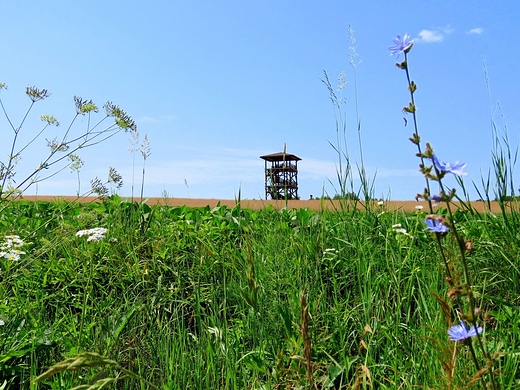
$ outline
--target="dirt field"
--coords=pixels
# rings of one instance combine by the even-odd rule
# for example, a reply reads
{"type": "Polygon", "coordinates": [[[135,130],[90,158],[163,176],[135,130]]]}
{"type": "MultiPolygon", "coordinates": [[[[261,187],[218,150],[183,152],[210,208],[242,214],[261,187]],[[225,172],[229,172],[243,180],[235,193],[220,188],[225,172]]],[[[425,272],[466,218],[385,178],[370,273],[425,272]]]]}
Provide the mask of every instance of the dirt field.
{"type": "MultiPolygon", "coordinates": [[[[254,209],[261,209],[271,205],[276,209],[280,209],[287,206],[288,209],[297,208],[308,208],[311,210],[341,210],[341,205],[338,201],[324,200],[291,200],[286,203],[285,201],[267,200],[252,200],[244,199],[240,202],[243,208],[254,209]]],[[[180,198],[149,198],[147,203],[151,205],[158,205],[201,207],[207,206],[214,207],[218,204],[234,207],[236,204],[236,200],[202,199],[180,198]]],[[[392,201],[379,205],[375,201],[370,207],[379,208],[389,211],[397,211],[412,212],[417,211],[417,207],[423,206],[422,211],[427,211],[428,207],[427,202],[405,201],[392,201]]],[[[51,201],[57,199],[63,199],[69,201],[92,202],[98,201],[97,197],[88,197],[79,199],[73,196],[24,196],[23,200],[34,200],[51,201]]],[[[489,211],[486,202],[477,202],[471,202],[472,207],[479,212],[485,212],[489,211]]],[[[496,202],[491,202],[491,212],[500,214],[501,210],[496,202]]],[[[520,210],[516,203],[507,207],[508,210],[514,209],[516,211],[520,210]]],[[[361,202],[356,206],[361,209],[365,206],[361,202]]],[[[459,204],[455,201],[454,205],[459,208],[459,204]]],[[[133,199],[139,200],[137,197],[133,199]]]]}

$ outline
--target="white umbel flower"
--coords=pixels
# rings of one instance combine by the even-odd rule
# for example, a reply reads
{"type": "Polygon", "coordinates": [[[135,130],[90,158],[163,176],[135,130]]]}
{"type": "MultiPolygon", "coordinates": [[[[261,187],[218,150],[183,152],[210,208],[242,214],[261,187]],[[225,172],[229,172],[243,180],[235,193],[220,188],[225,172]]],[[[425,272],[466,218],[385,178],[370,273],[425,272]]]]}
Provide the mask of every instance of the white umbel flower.
{"type": "Polygon", "coordinates": [[[92,228],[94,229],[81,230],[76,233],[76,236],[80,237],[85,236],[90,236],[87,238],[87,242],[95,241],[99,241],[105,238],[105,234],[109,231],[105,228],[92,228]]]}

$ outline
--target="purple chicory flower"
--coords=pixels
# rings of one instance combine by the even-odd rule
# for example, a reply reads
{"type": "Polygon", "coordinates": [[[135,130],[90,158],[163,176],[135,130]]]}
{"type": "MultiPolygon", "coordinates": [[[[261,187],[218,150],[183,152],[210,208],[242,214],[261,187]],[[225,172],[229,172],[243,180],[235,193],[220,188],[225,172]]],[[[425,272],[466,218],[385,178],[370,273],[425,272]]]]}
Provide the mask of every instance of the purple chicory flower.
{"type": "Polygon", "coordinates": [[[413,41],[414,40],[410,41],[410,36],[409,34],[405,34],[402,39],[400,35],[398,35],[393,41],[395,44],[395,46],[390,46],[388,49],[390,53],[390,55],[398,55],[402,53],[407,53],[409,52],[413,45],[413,41]]]}
{"type": "Polygon", "coordinates": [[[458,325],[455,325],[449,328],[447,332],[451,341],[461,341],[473,337],[477,336],[477,334],[483,334],[483,328],[477,325],[475,326],[470,326],[466,325],[462,320],[458,325]]]}
{"type": "Polygon", "coordinates": [[[462,170],[466,167],[466,163],[459,163],[457,160],[453,165],[449,163],[445,163],[441,162],[435,154],[433,154],[433,162],[435,166],[435,168],[439,171],[447,173],[451,173],[458,176],[465,176],[468,174],[465,172],[462,170]]]}
{"type": "Polygon", "coordinates": [[[443,198],[442,197],[440,194],[437,194],[429,196],[429,198],[428,198],[430,201],[434,201],[435,204],[437,204],[442,201],[443,198]]]}
{"type": "Polygon", "coordinates": [[[433,219],[426,219],[425,222],[427,224],[427,228],[424,230],[429,230],[430,232],[439,233],[445,233],[449,231],[449,227],[438,221],[433,219]]]}

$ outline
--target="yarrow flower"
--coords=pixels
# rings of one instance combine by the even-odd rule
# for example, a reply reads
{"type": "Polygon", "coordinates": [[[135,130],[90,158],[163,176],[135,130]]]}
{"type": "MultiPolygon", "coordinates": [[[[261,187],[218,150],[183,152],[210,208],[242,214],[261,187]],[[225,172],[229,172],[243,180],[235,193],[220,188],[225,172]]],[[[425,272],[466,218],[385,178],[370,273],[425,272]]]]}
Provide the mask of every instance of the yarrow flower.
{"type": "Polygon", "coordinates": [[[483,328],[478,326],[472,326],[468,327],[462,320],[461,323],[453,326],[449,328],[447,332],[451,341],[460,341],[464,340],[468,338],[474,337],[483,332],[483,328]]]}
{"type": "Polygon", "coordinates": [[[439,171],[446,173],[451,173],[458,176],[465,176],[468,174],[462,170],[468,165],[465,163],[459,163],[457,160],[453,165],[449,163],[445,163],[441,162],[435,154],[433,154],[433,161],[435,168],[439,171]]]}
{"type": "Polygon", "coordinates": [[[410,36],[409,34],[405,34],[402,39],[400,35],[398,35],[393,41],[395,44],[395,46],[390,46],[388,49],[390,53],[390,55],[398,55],[402,53],[408,53],[411,49],[413,45],[413,41],[414,40],[410,41],[410,36]]]}
{"type": "Polygon", "coordinates": [[[99,241],[105,238],[105,236],[100,234],[93,234],[87,238],[87,242],[98,241],[99,241]]]}
{"type": "Polygon", "coordinates": [[[426,219],[425,222],[427,224],[427,228],[425,228],[425,230],[429,230],[430,232],[439,233],[445,233],[449,231],[449,227],[438,221],[433,219],[426,219]]]}
{"type": "Polygon", "coordinates": [[[90,237],[87,238],[87,242],[98,241],[99,241],[105,238],[105,234],[109,231],[105,228],[92,228],[94,229],[81,230],[76,233],[76,236],[81,237],[86,235],[90,237]]]}

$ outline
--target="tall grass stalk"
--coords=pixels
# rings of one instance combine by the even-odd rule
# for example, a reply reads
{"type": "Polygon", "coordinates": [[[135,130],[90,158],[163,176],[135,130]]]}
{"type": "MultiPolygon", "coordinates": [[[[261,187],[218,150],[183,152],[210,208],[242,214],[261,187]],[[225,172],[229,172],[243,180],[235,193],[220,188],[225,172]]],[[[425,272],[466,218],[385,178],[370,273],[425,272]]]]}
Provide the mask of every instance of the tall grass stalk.
{"type": "Polygon", "coordinates": [[[351,25],[348,26],[348,37],[350,45],[349,48],[349,63],[351,66],[353,71],[354,97],[356,124],[360,161],[357,165],[356,163],[361,185],[360,191],[365,202],[366,206],[374,196],[375,176],[371,179],[366,172],[362,139],[361,132],[361,120],[359,110],[358,93],[357,70],[357,66],[362,62],[357,60],[358,56],[356,42],[355,33],[351,25]]]}
{"type": "Polygon", "coordinates": [[[351,160],[349,153],[347,139],[347,114],[343,107],[346,103],[345,99],[337,96],[336,89],[339,94],[347,85],[344,72],[338,78],[338,84],[337,89],[333,87],[327,72],[324,70],[324,78],[320,80],[325,84],[329,92],[329,98],[332,104],[334,113],[336,136],[336,143],[329,142],[337,156],[336,173],[336,177],[339,188],[337,192],[342,199],[346,198],[348,192],[353,193],[353,182],[351,160]],[[350,191],[346,189],[350,186],[350,191]]]}
{"type": "MultiPolygon", "coordinates": [[[[347,100],[342,95],[348,84],[345,72],[343,72],[339,75],[336,88],[333,86],[327,72],[324,70],[324,78],[320,80],[325,84],[329,92],[329,97],[333,106],[336,132],[336,143],[329,142],[334,151],[337,156],[336,171],[336,178],[339,189],[329,180],[336,192],[335,198],[351,201],[355,208],[361,194],[364,201],[364,206],[368,210],[374,194],[375,178],[370,178],[367,173],[365,164],[361,130],[362,129],[359,109],[357,71],[357,67],[361,62],[358,57],[355,34],[351,25],[349,25],[347,33],[349,42],[348,53],[349,61],[353,74],[354,92],[354,108],[356,123],[356,128],[359,157],[359,161],[356,162],[357,172],[360,182],[360,187],[356,190],[354,184],[354,176],[352,166],[352,159],[349,151],[347,135],[347,112],[346,108],[347,100]]],[[[342,207],[345,207],[345,203],[341,202],[342,207]]]]}
{"type": "Polygon", "coordinates": [[[492,161],[496,184],[495,195],[495,199],[501,203],[507,200],[511,200],[515,198],[514,172],[518,157],[519,145],[512,149],[504,114],[498,101],[494,106],[491,102],[491,92],[486,64],[483,63],[484,72],[489,101],[490,116],[492,135],[492,161]],[[502,130],[500,130],[494,118],[497,112],[499,113],[503,124],[502,130]]]}
{"type": "Polygon", "coordinates": [[[144,138],[139,150],[143,158],[143,166],[142,170],[141,187],[140,196],[141,202],[142,202],[144,198],[144,194],[145,172],[145,168],[146,162],[148,158],[151,154],[151,149],[150,142],[147,135],[145,134],[144,138]]]}

